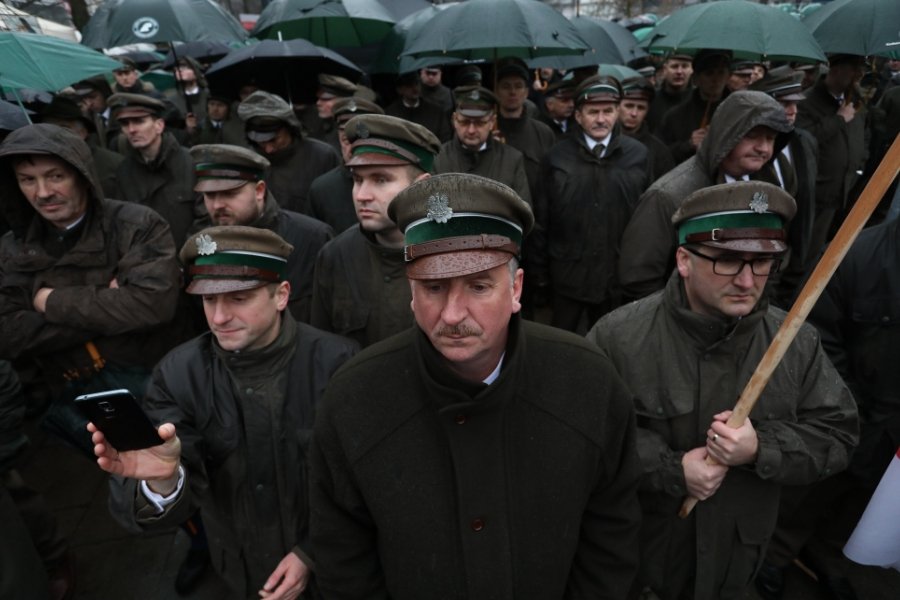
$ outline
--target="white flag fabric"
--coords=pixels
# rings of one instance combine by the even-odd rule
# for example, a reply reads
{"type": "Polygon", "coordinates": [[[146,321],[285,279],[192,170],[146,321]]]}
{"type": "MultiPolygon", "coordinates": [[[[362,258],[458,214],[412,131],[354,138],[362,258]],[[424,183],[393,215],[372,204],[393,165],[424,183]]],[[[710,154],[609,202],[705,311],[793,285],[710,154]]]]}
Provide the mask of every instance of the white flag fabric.
{"type": "Polygon", "coordinates": [[[900,450],[899,448],[880,482],[856,528],[844,548],[844,554],[851,560],[860,564],[894,568],[900,572],[900,450]]]}

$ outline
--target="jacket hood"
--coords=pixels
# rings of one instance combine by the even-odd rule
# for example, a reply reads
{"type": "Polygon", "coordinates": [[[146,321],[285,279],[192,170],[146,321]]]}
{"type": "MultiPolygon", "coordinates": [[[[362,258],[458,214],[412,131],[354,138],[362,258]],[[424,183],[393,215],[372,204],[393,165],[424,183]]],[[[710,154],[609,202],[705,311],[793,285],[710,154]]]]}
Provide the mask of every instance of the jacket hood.
{"type": "Polygon", "coordinates": [[[777,156],[782,148],[787,144],[794,129],[785,116],[783,107],[773,98],[762,92],[741,90],[730,94],[717,108],[710,123],[708,132],[696,155],[699,163],[705,172],[713,178],[721,162],[750,130],[757,126],[765,126],[777,132],[773,158],[777,156]]]}
{"type": "Polygon", "coordinates": [[[0,203],[0,215],[5,218],[18,237],[22,235],[37,213],[21,192],[12,170],[12,157],[19,155],[39,154],[56,156],[68,163],[80,173],[88,184],[89,206],[94,206],[102,200],[103,196],[101,181],[93,161],[90,149],[82,139],[67,129],[51,124],[35,124],[17,129],[8,136],[0,146],[0,192],[4,201],[0,203]]]}

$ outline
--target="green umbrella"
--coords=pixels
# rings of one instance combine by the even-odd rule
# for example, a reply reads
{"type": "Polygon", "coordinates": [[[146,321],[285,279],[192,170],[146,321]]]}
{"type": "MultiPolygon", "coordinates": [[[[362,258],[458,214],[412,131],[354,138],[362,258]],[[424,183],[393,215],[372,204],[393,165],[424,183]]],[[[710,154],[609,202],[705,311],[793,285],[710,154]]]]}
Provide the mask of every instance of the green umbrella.
{"type": "Polygon", "coordinates": [[[806,28],[797,19],[775,7],[755,3],[744,0],[722,0],[717,2],[698,4],[678,10],[657,25],[640,45],[652,53],[659,54],[674,52],[691,54],[704,48],[730,50],[737,59],[767,60],[788,60],[808,62],[826,61],[825,56],[818,44],[806,28]]]}
{"type": "Polygon", "coordinates": [[[173,72],[160,69],[155,69],[144,72],[139,76],[141,80],[151,83],[157,91],[162,92],[171,89],[175,89],[177,84],[173,72]]]}
{"type": "Polygon", "coordinates": [[[502,57],[518,57],[526,60],[546,56],[582,54],[591,47],[579,34],[573,25],[558,11],[538,0],[467,0],[436,14],[418,34],[409,38],[402,55],[418,58],[429,56],[454,57],[470,61],[493,60],[502,57]]]}
{"type": "Polygon", "coordinates": [[[429,66],[460,62],[460,59],[451,59],[440,57],[428,57],[417,59],[406,56],[401,56],[407,39],[416,36],[419,32],[436,13],[446,9],[448,4],[430,6],[408,16],[395,24],[390,34],[383,40],[375,63],[371,69],[371,73],[406,73],[429,66]]]}
{"type": "Polygon", "coordinates": [[[134,43],[181,42],[208,40],[227,42],[246,39],[247,34],[241,24],[213,0],[106,0],[97,10],[84,28],[82,44],[95,48],[110,48],[134,43]]]}
{"type": "Polygon", "coordinates": [[[0,86],[9,90],[27,88],[51,91],[57,91],[83,79],[96,75],[109,72],[121,66],[119,62],[96,51],[75,43],[39,34],[10,32],[0,32],[0,55],[3,59],[0,63],[0,86]]]}
{"type": "Polygon", "coordinates": [[[601,75],[615,77],[620,83],[625,80],[634,78],[641,77],[639,72],[626,66],[615,64],[600,64],[598,68],[598,73],[601,75]]]}
{"type": "Polygon", "coordinates": [[[851,54],[860,56],[885,55],[900,48],[900,0],[835,0],[804,16],[802,22],[811,32],[822,48],[829,53],[851,54]]]}
{"type": "Polygon", "coordinates": [[[395,21],[391,12],[377,0],[273,0],[262,12],[252,32],[253,36],[262,39],[292,39],[303,38],[319,46],[328,48],[357,47],[381,41],[390,33],[395,21]]]}
{"type": "Polygon", "coordinates": [[[637,46],[638,41],[629,30],[616,23],[609,21],[578,16],[571,19],[573,25],[584,40],[589,44],[593,51],[580,56],[550,57],[539,58],[529,62],[530,68],[553,68],[563,70],[595,65],[599,63],[620,64],[625,64],[635,59],[646,56],[646,52],[637,46]]]}

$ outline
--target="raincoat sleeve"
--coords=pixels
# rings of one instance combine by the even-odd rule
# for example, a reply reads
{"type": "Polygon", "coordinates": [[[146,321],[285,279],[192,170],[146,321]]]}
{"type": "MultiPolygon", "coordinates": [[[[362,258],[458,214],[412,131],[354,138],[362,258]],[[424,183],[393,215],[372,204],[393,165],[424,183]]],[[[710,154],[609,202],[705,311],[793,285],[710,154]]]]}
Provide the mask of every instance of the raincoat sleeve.
{"type": "Polygon", "coordinates": [[[649,189],[641,197],[623,233],[618,269],[619,280],[626,300],[638,299],[663,288],[671,272],[672,259],[675,247],[671,217],[675,210],[669,198],[655,189],[649,189]]]}
{"type": "Polygon", "coordinates": [[[847,468],[853,450],[859,441],[859,422],[856,404],[849,390],[823,351],[814,328],[805,324],[792,348],[778,369],[797,370],[800,380],[800,393],[793,410],[794,416],[771,414],[779,410],[775,404],[758,404],[750,416],[756,430],[759,442],[758,456],[754,468],[759,477],[781,484],[804,485],[826,478],[847,468]],[[810,357],[803,363],[790,353],[801,354],[798,347],[811,350],[802,354],[810,357]]]}
{"type": "Polygon", "coordinates": [[[168,322],[174,317],[178,299],[180,276],[174,244],[168,225],[154,213],[148,211],[128,216],[143,220],[140,226],[124,228],[132,233],[127,238],[115,237],[120,249],[114,275],[117,287],[86,285],[77,285],[55,288],[48,298],[45,318],[48,323],[58,325],[77,323],[98,335],[109,336],[153,327],[168,322]]]}

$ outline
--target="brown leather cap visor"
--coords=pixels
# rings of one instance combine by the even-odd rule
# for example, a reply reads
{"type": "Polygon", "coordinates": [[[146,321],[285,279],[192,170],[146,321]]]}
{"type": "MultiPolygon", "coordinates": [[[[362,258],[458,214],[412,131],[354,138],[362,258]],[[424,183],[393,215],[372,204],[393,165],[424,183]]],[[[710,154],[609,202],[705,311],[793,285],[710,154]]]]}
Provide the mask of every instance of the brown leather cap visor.
{"type": "Polygon", "coordinates": [[[506,264],[515,256],[513,253],[501,250],[467,250],[422,256],[407,264],[406,271],[408,279],[422,280],[441,279],[464,276],[488,270],[498,266],[506,264]]]}

